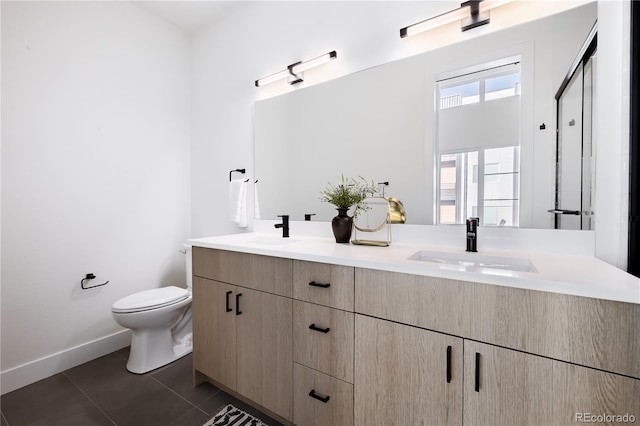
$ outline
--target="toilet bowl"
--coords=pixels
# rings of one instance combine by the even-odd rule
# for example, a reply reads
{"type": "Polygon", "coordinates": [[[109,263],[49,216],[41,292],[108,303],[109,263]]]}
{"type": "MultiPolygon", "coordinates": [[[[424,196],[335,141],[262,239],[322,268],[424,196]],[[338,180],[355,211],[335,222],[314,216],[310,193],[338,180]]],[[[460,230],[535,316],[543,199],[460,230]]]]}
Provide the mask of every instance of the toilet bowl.
{"type": "Polygon", "coordinates": [[[185,261],[187,273],[187,289],[171,286],[142,291],[123,298],[112,304],[112,314],[115,320],[119,325],[132,330],[132,338],[129,357],[126,368],[133,373],[142,374],[170,363],[192,352],[191,291],[191,246],[185,246],[185,261]]]}

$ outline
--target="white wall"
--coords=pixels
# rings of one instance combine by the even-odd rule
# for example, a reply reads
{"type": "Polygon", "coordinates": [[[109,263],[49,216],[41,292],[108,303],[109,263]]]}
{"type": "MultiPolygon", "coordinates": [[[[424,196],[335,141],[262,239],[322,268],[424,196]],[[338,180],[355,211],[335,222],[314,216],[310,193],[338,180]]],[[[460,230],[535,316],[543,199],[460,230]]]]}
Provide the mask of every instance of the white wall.
{"type": "Polygon", "coordinates": [[[171,284],[185,284],[183,256],[178,251],[190,232],[190,133],[189,38],[184,32],[129,2],[5,2],[2,6],[2,363],[2,393],[126,345],[128,336],[114,321],[109,308],[114,301],[133,292],[171,284]],[[109,284],[94,290],[80,290],[80,279],[90,272],[98,275],[95,284],[109,280],[109,284]]]}

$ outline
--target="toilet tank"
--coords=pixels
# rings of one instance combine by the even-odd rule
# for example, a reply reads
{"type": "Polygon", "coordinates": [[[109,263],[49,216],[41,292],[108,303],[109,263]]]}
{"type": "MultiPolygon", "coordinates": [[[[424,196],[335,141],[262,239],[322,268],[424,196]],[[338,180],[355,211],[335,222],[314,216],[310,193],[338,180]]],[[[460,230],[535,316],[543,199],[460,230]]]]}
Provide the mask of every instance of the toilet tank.
{"type": "Polygon", "coordinates": [[[187,244],[183,244],[183,249],[182,251],[185,255],[185,264],[186,278],[187,288],[190,289],[192,288],[192,246],[187,244]]]}

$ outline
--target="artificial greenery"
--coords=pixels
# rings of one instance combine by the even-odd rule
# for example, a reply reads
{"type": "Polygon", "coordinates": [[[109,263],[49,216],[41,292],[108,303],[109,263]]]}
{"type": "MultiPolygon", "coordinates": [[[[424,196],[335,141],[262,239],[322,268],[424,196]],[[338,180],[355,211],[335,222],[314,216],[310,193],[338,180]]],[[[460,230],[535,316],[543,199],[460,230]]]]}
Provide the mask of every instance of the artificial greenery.
{"type": "Polygon", "coordinates": [[[355,205],[356,207],[354,215],[357,214],[358,209],[366,210],[367,206],[362,203],[364,199],[372,195],[377,191],[377,187],[371,181],[370,185],[363,177],[359,176],[358,179],[351,178],[347,178],[342,174],[337,184],[329,182],[327,188],[320,192],[320,200],[324,202],[328,202],[334,205],[338,208],[342,208],[347,209],[355,205]]]}

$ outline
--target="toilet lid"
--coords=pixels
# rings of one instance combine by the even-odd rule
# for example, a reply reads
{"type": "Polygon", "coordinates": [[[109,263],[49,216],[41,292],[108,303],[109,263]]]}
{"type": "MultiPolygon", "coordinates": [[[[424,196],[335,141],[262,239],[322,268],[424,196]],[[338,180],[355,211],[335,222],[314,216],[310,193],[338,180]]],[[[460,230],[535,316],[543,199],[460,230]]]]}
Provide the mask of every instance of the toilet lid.
{"type": "Polygon", "coordinates": [[[189,296],[189,291],[183,288],[172,286],[142,291],[123,298],[115,302],[112,306],[112,311],[117,312],[132,312],[151,309],[158,308],[176,303],[185,299],[189,296]]]}

